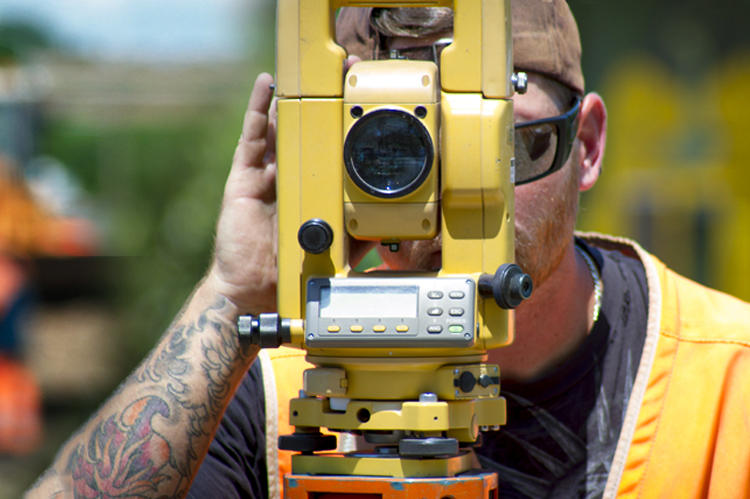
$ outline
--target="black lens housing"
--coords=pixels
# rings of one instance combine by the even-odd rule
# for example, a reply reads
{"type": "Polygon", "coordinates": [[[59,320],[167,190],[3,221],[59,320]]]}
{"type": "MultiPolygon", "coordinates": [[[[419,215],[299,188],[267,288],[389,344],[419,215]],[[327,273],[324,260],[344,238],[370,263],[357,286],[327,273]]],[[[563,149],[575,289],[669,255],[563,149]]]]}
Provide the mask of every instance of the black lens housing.
{"type": "Polygon", "coordinates": [[[411,114],[400,110],[382,109],[366,114],[353,125],[347,134],[344,145],[344,161],[348,175],[359,188],[371,195],[382,198],[398,198],[413,192],[423,184],[432,169],[435,154],[432,139],[426,128],[418,118],[411,114]]]}

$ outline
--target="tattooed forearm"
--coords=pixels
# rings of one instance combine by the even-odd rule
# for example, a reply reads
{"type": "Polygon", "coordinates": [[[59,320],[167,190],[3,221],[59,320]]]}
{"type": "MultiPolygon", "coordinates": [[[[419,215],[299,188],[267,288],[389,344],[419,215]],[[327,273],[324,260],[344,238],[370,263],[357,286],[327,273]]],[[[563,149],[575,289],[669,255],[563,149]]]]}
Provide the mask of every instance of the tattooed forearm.
{"type": "Polygon", "coordinates": [[[226,401],[230,394],[232,385],[231,381],[234,370],[234,360],[240,347],[238,337],[235,333],[222,337],[220,341],[211,343],[202,341],[203,360],[201,366],[207,380],[208,410],[214,419],[219,418],[226,406],[226,401]]]}
{"type": "Polygon", "coordinates": [[[93,432],[87,445],[78,445],[71,456],[67,467],[73,477],[75,497],[86,498],[113,497],[146,497],[150,494],[157,493],[163,485],[169,486],[170,476],[168,470],[171,451],[169,442],[153,430],[153,422],[155,415],[169,418],[169,407],[165,401],[156,397],[145,397],[133,403],[120,415],[113,415],[99,424],[93,432]]]}
{"type": "MultiPolygon", "coordinates": [[[[221,299],[197,314],[187,310],[172,325],[158,346],[83,429],[63,448],[53,468],[39,480],[43,484],[48,476],[64,485],[69,495],[77,498],[184,497],[213,436],[223,412],[255,353],[241,350],[234,326],[234,316],[225,300],[221,299]]],[[[56,491],[50,488],[47,497],[56,491]]]]}

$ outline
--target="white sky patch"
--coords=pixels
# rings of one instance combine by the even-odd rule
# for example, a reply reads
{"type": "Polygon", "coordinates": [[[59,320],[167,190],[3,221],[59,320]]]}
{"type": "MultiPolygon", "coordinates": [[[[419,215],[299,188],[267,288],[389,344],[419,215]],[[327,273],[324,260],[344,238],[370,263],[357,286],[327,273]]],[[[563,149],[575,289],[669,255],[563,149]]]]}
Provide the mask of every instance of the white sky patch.
{"type": "Polygon", "coordinates": [[[159,62],[189,62],[238,58],[246,47],[248,30],[252,30],[253,11],[268,0],[13,0],[1,0],[0,5],[0,21],[20,18],[32,21],[51,30],[54,39],[84,55],[107,59],[120,59],[159,62]]]}

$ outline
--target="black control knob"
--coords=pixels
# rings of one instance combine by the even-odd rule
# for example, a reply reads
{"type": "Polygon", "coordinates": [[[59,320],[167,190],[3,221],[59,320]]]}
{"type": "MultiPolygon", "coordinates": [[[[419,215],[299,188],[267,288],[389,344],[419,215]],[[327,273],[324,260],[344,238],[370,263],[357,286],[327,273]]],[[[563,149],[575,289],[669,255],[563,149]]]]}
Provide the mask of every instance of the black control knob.
{"type": "Polygon", "coordinates": [[[298,232],[298,241],[303,250],[312,254],[319,254],[329,249],[333,242],[333,231],[329,224],[323,220],[319,219],[311,219],[302,224],[298,232]]]}
{"type": "Polygon", "coordinates": [[[238,334],[241,346],[258,346],[261,348],[277,348],[282,344],[291,342],[291,321],[288,319],[282,319],[277,313],[264,313],[256,317],[249,315],[239,317],[238,322],[238,334]]]}
{"type": "Polygon", "coordinates": [[[453,438],[433,437],[427,438],[406,438],[399,441],[399,455],[413,457],[432,457],[445,455],[449,456],[457,454],[459,449],[459,444],[457,439],[453,438]]]}
{"type": "Polygon", "coordinates": [[[467,393],[471,392],[475,387],[477,383],[477,379],[470,371],[466,371],[461,374],[458,383],[462,392],[467,393]]]}
{"type": "Polygon", "coordinates": [[[283,435],[278,438],[278,448],[284,450],[300,452],[304,454],[312,454],[313,452],[333,450],[337,448],[337,440],[335,435],[324,435],[318,432],[310,433],[304,433],[296,432],[291,435],[283,435]]]}
{"type": "Polygon", "coordinates": [[[484,274],[480,276],[478,283],[478,290],[481,297],[486,298],[493,297],[500,308],[507,309],[514,309],[524,300],[528,299],[531,295],[533,290],[533,284],[530,276],[524,273],[518,265],[514,264],[505,264],[500,266],[494,275],[484,274]]]}

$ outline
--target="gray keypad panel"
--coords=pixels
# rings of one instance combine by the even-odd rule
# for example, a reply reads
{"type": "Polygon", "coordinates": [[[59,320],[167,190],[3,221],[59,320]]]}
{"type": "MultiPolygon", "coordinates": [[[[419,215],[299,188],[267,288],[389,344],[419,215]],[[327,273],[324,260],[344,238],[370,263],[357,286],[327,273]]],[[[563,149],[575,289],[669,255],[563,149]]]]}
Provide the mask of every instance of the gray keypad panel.
{"type": "Polygon", "coordinates": [[[444,278],[431,277],[313,278],[308,281],[306,315],[305,342],[308,348],[466,348],[475,345],[475,282],[470,276],[444,278]]]}

